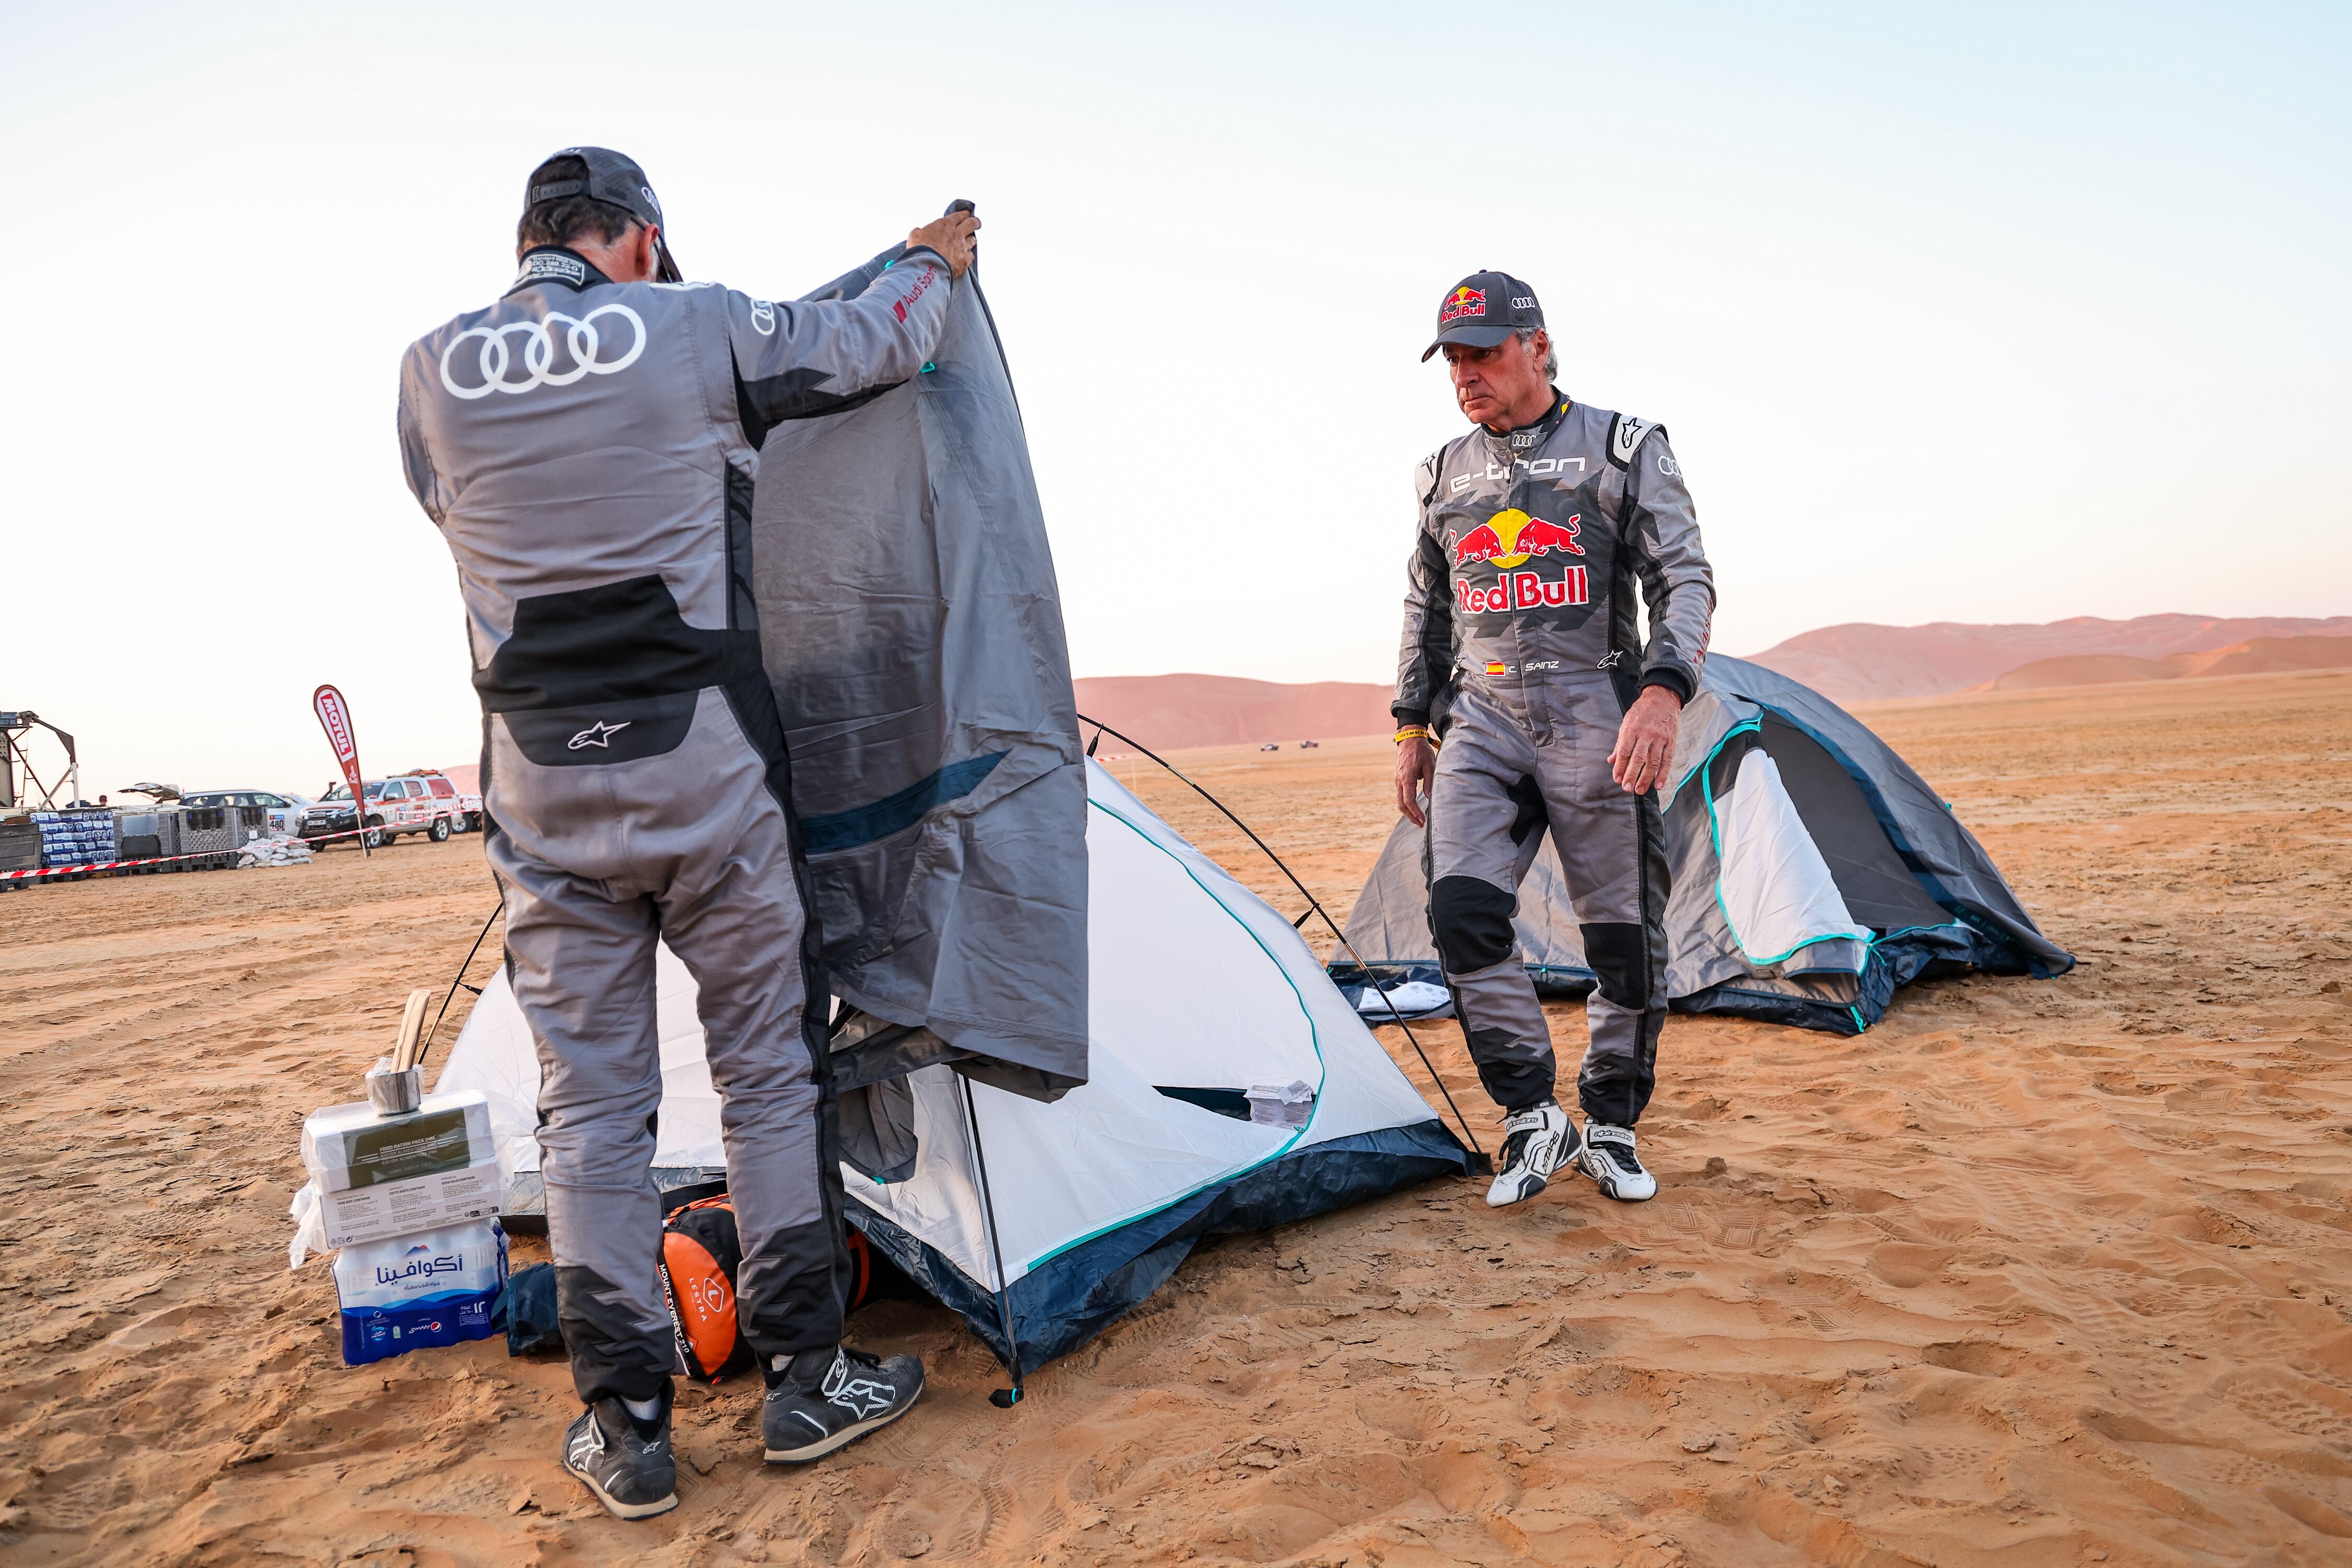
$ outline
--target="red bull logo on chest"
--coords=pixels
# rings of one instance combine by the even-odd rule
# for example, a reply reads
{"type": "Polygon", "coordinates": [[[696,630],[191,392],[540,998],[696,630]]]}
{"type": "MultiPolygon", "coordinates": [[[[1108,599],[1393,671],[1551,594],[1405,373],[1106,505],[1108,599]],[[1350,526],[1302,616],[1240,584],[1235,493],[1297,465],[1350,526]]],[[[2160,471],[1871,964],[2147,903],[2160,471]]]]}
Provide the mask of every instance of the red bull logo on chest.
{"type": "Polygon", "coordinates": [[[1577,542],[1580,513],[1557,524],[1507,508],[1466,532],[1447,536],[1456,570],[1476,563],[1493,563],[1500,572],[1493,587],[1476,587],[1459,576],[1454,581],[1458,610],[1466,616],[1589,604],[1589,573],[1583,564],[1569,564],[1560,579],[1548,580],[1537,572],[1514,570],[1540,556],[1586,553],[1577,542]]]}

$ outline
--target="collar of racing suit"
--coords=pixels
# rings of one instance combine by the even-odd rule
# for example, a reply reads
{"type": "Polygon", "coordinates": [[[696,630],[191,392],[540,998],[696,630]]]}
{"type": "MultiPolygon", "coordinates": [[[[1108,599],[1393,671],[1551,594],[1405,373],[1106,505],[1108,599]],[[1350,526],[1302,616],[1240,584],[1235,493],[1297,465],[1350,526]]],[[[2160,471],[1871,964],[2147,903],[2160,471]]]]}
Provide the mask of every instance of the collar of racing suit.
{"type": "Polygon", "coordinates": [[[1551,402],[1545,414],[1538,420],[1499,435],[1484,426],[1479,428],[1490,449],[1508,466],[1510,459],[1524,457],[1543,446],[1556,430],[1572,406],[1571,400],[1555,386],[1551,386],[1551,402]]]}
{"type": "Polygon", "coordinates": [[[541,245],[531,247],[519,258],[520,274],[502,298],[531,286],[551,282],[579,290],[593,286],[610,285],[613,280],[574,250],[560,245],[541,245]]]}

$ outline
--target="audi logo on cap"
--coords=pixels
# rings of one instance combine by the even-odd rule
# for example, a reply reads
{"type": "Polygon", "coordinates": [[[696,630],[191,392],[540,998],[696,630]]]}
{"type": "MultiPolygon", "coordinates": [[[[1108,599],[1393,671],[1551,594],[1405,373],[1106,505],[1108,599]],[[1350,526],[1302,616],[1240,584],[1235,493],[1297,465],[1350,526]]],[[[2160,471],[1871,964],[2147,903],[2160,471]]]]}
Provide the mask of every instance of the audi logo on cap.
{"type": "Polygon", "coordinates": [[[580,318],[551,310],[543,321],[521,321],[469,329],[457,335],[442,352],[439,367],[442,383],[451,395],[464,400],[480,399],[496,391],[517,395],[542,385],[569,385],[590,374],[607,375],[618,373],[635,362],[646,345],[647,332],[642,318],[627,305],[614,302],[597,307],[580,318]],[[595,321],[608,315],[627,322],[633,333],[627,351],[609,359],[602,357],[604,341],[595,321]],[[482,340],[477,361],[480,380],[478,384],[462,384],[452,374],[452,359],[461,346],[470,339],[482,340]],[[514,356],[506,340],[518,334],[524,339],[521,358],[527,379],[509,379],[514,356]],[[564,322],[563,347],[572,365],[568,370],[553,370],[557,356],[556,334],[549,329],[551,322],[564,322]]]}

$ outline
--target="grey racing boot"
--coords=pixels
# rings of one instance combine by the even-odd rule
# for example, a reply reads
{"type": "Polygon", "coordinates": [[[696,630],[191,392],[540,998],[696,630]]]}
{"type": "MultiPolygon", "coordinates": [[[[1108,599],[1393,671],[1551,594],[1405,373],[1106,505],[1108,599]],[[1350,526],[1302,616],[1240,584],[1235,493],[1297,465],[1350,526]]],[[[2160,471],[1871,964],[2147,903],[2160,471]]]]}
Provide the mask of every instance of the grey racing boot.
{"type": "Polygon", "coordinates": [[[637,1422],[617,1398],[607,1397],[586,1408],[564,1434],[562,1466],[588,1487],[613,1515],[623,1520],[645,1519],[677,1507],[675,1457],[670,1438],[670,1400],[665,1396],[660,1415],[653,1424],[637,1422]]]}
{"type": "Polygon", "coordinates": [[[1622,1202],[1643,1202],[1654,1196],[1658,1187],[1654,1177],[1643,1167],[1636,1152],[1636,1138],[1633,1130],[1588,1120],[1584,1134],[1584,1146],[1579,1163],[1582,1172],[1592,1178],[1604,1195],[1622,1202]]]}
{"type": "Polygon", "coordinates": [[[1500,1207],[1535,1196],[1545,1189],[1551,1175],[1577,1157],[1580,1137],[1573,1121],[1554,1101],[1547,1100],[1507,1117],[1505,1141],[1486,1201],[1490,1206],[1500,1207]]]}
{"type": "Polygon", "coordinates": [[[919,1399],[925,1382],[920,1360],[909,1354],[879,1359],[845,1346],[795,1355],[766,1394],[761,1419],[767,1461],[794,1464],[817,1459],[898,1419],[919,1399]]]}

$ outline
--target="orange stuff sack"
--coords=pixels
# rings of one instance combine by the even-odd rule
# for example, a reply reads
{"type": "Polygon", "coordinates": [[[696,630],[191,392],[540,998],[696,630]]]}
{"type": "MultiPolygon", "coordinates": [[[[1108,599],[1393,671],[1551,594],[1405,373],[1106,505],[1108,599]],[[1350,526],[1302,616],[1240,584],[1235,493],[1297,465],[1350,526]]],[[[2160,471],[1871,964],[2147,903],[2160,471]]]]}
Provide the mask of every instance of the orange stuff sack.
{"type": "MultiPolygon", "coordinates": [[[[730,1199],[724,1194],[682,1206],[669,1214],[663,1229],[659,1272],[673,1326],[677,1370],[694,1380],[714,1384],[753,1366],[756,1358],[739,1331],[735,1287],[742,1256],[730,1199]]],[[[856,1309],[865,1300],[872,1278],[871,1261],[863,1235],[850,1227],[845,1237],[851,1265],[846,1310],[856,1309]]]]}

